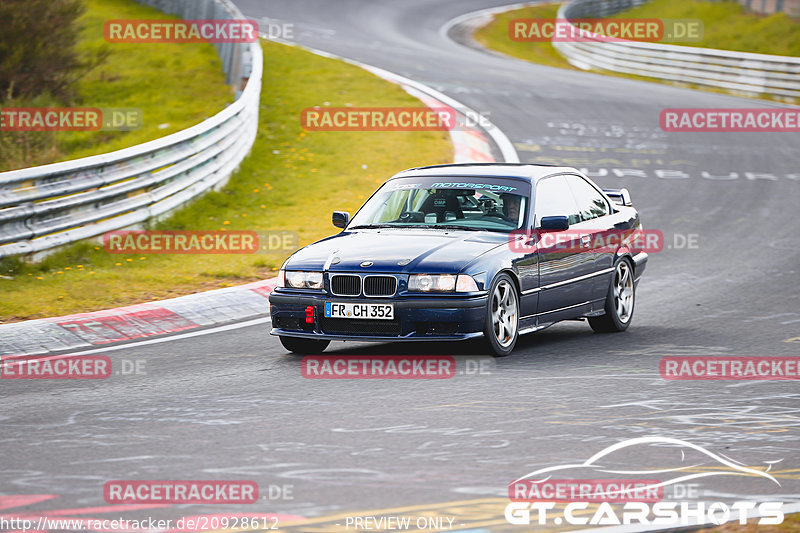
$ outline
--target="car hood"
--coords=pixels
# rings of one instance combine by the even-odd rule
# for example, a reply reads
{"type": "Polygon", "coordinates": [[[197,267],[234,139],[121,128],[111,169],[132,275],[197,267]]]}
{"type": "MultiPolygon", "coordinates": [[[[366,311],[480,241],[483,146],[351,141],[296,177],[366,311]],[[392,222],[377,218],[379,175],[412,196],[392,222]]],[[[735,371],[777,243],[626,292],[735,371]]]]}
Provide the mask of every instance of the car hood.
{"type": "Polygon", "coordinates": [[[499,246],[508,245],[508,235],[494,232],[452,231],[421,229],[408,229],[391,229],[346,231],[302,248],[290,257],[285,268],[292,270],[322,270],[326,267],[331,272],[343,271],[399,273],[407,272],[430,273],[457,273],[477,257],[499,246]],[[360,266],[364,261],[372,261],[372,265],[365,267],[360,266]]]}

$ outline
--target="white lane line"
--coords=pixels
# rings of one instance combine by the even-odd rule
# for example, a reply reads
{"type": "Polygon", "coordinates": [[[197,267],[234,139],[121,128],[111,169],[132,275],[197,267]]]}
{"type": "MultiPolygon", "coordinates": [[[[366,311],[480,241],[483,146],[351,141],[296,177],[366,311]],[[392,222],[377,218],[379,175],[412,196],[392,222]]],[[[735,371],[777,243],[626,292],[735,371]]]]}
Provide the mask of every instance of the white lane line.
{"type": "MultiPolygon", "coordinates": [[[[110,346],[55,356],[49,356],[50,357],[67,357],[109,352],[124,349],[179,340],[243,328],[266,323],[270,320],[269,314],[265,317],[251,320],[244,322],[237,323],[184,333],[156,339],[146,339],[119,345],[110,346]]],[[[43,356],[42,359],[46,359],[48,356],[43,356]]]]}

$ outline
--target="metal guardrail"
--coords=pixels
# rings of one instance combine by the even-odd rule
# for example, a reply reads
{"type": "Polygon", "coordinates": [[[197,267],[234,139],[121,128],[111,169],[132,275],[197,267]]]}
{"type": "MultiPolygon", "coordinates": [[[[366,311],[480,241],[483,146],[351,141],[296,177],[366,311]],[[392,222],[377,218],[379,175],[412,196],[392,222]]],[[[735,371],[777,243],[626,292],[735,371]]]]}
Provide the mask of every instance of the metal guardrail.
{"type": "MultiPolygon", "coordinates": [[[[611,71],[726,89],[732,92],[749,95],[800,98],[800,58],[740,52],[645,42],[611,42],[596,34],[589,34],[579,42],[552,42],[553,46],[573,65],[584,70],[594,69],[611,71]]],[[[643,4],[647,0],[573,0],[559,8],[558,19],[571,19],[609,16],[620,11],[643,4]]]]}
{"type": "MultiPolygon", "coordinates": [[[[223,111],[195,126],[156,140],[114,152],[70,161],[0,173],[0,256],[23,255],[35,259],[60,246],[138,224],[163,215],[211,189],[223,185],[251,148],[256,136],[262,73],[262,55],[260,43],[215,43],[228,83],[236,85],[238,98],[223,111]]],[[[165,12],[178,15],[185,19],[243,19],[242,13],[229,0],[137,0],[165,12]]]]}

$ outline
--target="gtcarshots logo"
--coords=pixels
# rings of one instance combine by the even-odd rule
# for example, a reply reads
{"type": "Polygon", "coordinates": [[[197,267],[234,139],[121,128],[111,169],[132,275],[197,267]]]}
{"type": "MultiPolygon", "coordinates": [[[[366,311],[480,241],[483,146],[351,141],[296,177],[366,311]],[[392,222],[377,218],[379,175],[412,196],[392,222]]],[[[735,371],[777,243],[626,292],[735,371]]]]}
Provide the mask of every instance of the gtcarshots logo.
{"type": "Polygon", "coordinates": [[[660,437],[640,437],[611,445],[582,462],[542,468],[513,481],[509,486],[510,503],[505,508],[505,518],[509,523],[517,525],[540,524],[599,526],[630,524],[680,526],[700,524],[721,524],[736,518],[743,525],[750,518],[759,517],[758,525],[779,524],[783,521],[782,501],[748,501],[685,501],[686,497],[696,497],[699,493],[693,488],[687,491],[686,486],[690,481],[718,476],[744,476],[764,479],[781,486],[769,472],[774,461],[765,469],[750,468],[734,460],[683,440],[660,437]],[[627,465],[632,457],[645,457],[655,461],[677,460],[674,467],[643,468],[635,469],[627,465]],[[569,473],[587,471],[608,474],[624,474],[627,479],[572,479],[560,477],[569,473]],[[662,480],[652,479],[654,472],[661,476],[662,480]]]}
{"type": "Polygon", "coordinates": [[[506,506],[505,517],[509,523],[517,525],[536,523],[540,525],[553,524],[557,525],[561,524],[603,526],[627,524],[634,524],[670,526],[681,526],[710,523],[718,525],[730,521],[732,511],[738,513],[739,524],[746,524],[749,518],[760,517],[758,525],[775,525],[783,522],[782,502],[766,502],[758,504],[750,501],[739,501],[730,505],[720,502],[715,502],[709,505],[703,502],[658,502],[651,505],[644,502],[628,502],[623,505],[621,512],[617,510],[608,502],[602,502],[592,514],[589,502],[570,502],[560,510],[556,510],[556,502],[512,503],[506,506]]]}
{"type": "Polygon", "coordinates": [[[257,502],[259,493],[257,484],[253,481],[169,480],[155,480],[133,481],[114,480],[104,483],[104,497],[106,502],[110,504],[249,504],[257,502]]]}

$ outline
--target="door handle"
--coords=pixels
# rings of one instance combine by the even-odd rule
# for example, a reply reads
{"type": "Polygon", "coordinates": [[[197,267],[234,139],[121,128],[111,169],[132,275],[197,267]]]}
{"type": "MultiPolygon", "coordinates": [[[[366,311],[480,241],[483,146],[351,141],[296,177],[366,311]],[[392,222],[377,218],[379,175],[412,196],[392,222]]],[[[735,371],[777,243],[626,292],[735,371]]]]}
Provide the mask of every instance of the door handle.
{"type": "Polygon", "coordinates": [[[589,235],[588,234],[586,235],[581,235],[580,240],[581,238],[581,242],[584,247],[589,247],[591,239],[589,235]]]}

